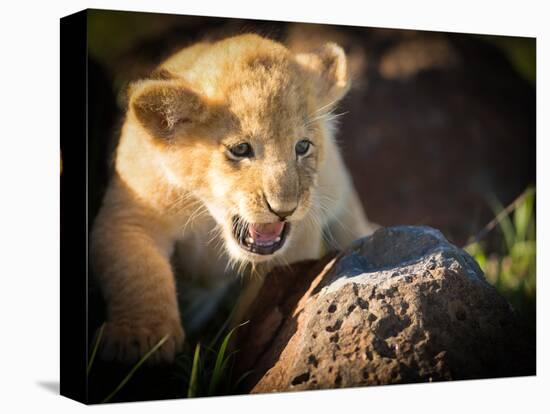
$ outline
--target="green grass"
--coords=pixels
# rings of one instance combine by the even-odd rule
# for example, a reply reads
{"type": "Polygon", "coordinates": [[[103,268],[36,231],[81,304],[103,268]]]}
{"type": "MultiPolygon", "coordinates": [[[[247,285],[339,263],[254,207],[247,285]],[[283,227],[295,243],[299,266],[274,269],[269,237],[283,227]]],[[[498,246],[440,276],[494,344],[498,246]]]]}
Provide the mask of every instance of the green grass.
{"type": "Polygon", "coordinates": [[[189,376],[187,396],[189,398],[195,397],[197,394],[198,373],[200,370],[199,364],[201,363],[200,358],[200,343],[197,343],[195,350],[192,364],[192,368],[191,372],[189,376]]]}
{"type": "Polygon", "coordinates": [[[484,272],[488,281],[493,284],[502,295],[507,298],[531,331],[534,333],[535,327],[536,303],[536,255],[535,188],[528,188],[518,200],[509,214],[505,214],[503,206],[496,200],[489,201],[498,220],[498,224],[495,229],[496,233],[490,238],[469,244],[465,250],[474,257],[484,272]]]}
{"type": "MultiPolygon", "coordinates": [[[[186,393],[182,393],[182,397],[192,398],[196,397],[233,394],[242,382],[252,371],[247,372],[234,381],[233,374],[234,357],[237,351],[228,352],[230,343],[236,330],[248,322],[243,323],[227,331],[228,320],[221,328],[207,347],[201,348],[201,343],[197,342],[192,353],[184,352],[177,356],[175,369],[176,375],[182,379],[186,393]]],[[[168,335],[163,338],[129,370],[127,374],[108,396],[104,398],[101,402],[105,403],[110,402],[131,379],[138,370],[164,343],[168,339],[168,335]]],[[[102,339],[104,325],[102,325],[98,332],[87,367],[87,375],[90,375],[98,349],[102,339]]]]}
{"type": "Polygon", "coordinates": [[[239,378],[235,380],[233,369],[236,350],[229,352],[231,342],[237,329],[247,323],[247,321],[227,331],[227,323],[222,327],[206,347],[199,342],[195,345],[193,353],[190,347],[176,358],[177,376],[182,380],[183,388],[187,390],[186,397],[198,397],[233,394],[250,372],[245,373],[239,378]]]}

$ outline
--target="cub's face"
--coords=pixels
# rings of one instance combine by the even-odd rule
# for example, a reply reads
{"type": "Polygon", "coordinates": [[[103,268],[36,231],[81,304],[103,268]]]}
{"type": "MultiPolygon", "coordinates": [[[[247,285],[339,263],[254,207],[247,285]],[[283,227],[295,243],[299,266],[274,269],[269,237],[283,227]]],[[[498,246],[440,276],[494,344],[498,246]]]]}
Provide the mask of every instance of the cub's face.
{"type": "Polygon", "coordinates": [[[316,202],[317,175],[325,156],[326,118],[348,86],[344,54],[336,45],[329,45],[316,54],[293,56],[253,56],[243,60],[240,72],[208,89],[218,92],[209,95],[179,78],[157,81],[146,81],[138,87],[131,102],[134,115],[145,126],[157,148],[159,161],[168,181],[192,193],[205,207],[218,224],[218,234],[234,261],[259,262],[269,260],[283,253],[289,246],[302,224],[316,226],[319,219],[312,210],[316,202]]]}
{"type": "Polygon", "coordinates": [[[268,104],[261,105],[262,111],[253,110],[254,105],[246,110],[243,105],[236,105],[233,110],[241,121],[237,132],[227,134],[211,152],[211,158],[206,176],[207,180],[206,193],[203,198],[211,213],[222,228],[226,246],[232,257],[249,261],[263,261],[283,252],[295,235],[298,223],[305,220],[315,220],[310,216],[319,167],[324,157],[324,138],[317,122],[309,123],[307,116],[308,102],[303,95],[292,93],[280,101],[280,107],[269,108],[268,104]]]}

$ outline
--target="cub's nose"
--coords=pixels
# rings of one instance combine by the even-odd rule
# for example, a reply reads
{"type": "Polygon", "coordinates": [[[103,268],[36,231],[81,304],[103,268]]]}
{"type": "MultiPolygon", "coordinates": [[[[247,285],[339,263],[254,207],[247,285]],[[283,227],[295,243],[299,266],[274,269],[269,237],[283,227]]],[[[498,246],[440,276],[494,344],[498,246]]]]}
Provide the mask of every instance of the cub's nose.
{"type": "Polygon", "coordinates": [[[265,196],[264,196],[266,204],[270,212],[271,212],[280,218],[281,221],[283,221],[294,213],[298,205],[294,205],[294,207],[290,209],[284,207],[276,204],[273,206],[265,196]]]}

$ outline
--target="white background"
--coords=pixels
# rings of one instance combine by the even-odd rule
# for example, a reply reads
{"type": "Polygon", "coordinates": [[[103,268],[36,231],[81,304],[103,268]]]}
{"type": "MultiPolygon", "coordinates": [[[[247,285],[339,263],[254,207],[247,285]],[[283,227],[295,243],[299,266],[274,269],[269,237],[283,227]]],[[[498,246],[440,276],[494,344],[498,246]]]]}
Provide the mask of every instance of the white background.
{"type": "Polygon", "coordinates": [[[0,380],[0,412],[80,412],[85,409],[106,412],[186,412],[197,411],[324,412],[470,412],[542,412],[540,407],[549,406],[548,328],[548,303],[544,301],[549,291],[543,279],[548,267],[547,230],[548,192],[545,180],[547,173],[545,162],[548,152],[548,122],[542,115],[549,115],[549,39],[550,13],[544,8],[546,1],[425,1],[413,0],[396,2],[380,1],[307,1],[287,0],[246,2],[242,1],[121,1],[36,1],[8,0],[3,2],[0,14],[0,380]],[[406,28],[532,36],[537,36],[537,83],[538,249],[538,377],[402,386],[378,387],[334,391],[121,404],[89,408],[57,395],[56,386],[59,376],[59,18],[87,7],[169,12],[173,13],[348,24],[365,26],[406,28]]]}

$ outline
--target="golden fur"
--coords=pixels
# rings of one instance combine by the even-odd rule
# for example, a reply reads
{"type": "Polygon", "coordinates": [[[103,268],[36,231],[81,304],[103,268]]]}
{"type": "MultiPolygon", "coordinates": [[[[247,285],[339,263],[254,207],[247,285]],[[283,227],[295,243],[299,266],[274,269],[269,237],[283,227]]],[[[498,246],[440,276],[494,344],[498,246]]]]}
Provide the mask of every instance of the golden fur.
{"type": "MultiPolygon", "coordinates": [[[[136,360],[168,333],[169,339],[153,358],[170,362],[184,340],[177,303],[174,275],[170,260],[177,242],[183,276],[218,278],[252,270],[263,276],[272,266],[318,257],[322,254],[323,233],[341,247],[373,230],[367,220],[331,134],[332,110],[349,88],[346,58],[340,47],[330,43],[314,53],[294,55],[281,44],[253,35],[242,35],[210,44],[200,43],[179,52],[160,65],[154,77],[134,83],[129,90],[129,105],[115,157],[115,171],[94,226],[91,241],[91,259],[108,305],[108,319],[104,332],[103,356],[125,361],[136,360]],[[287,220],[292,224],[283,248],[268,256],[260,256],[243,250],[232,235],[232,218],[237,215],[249,223],[271,223],[280,219],[272,211],[293,211],[287,220]],[[246,141],[254,148],[254,157],[237,161],[228,156],[227,148],[246,141]],[[297,157],[295,143],[305,137],[313,143],[307,156],[297,157]]],[[[254,293],[252,288],[244,302],[250,301],[254,293]]]]}

